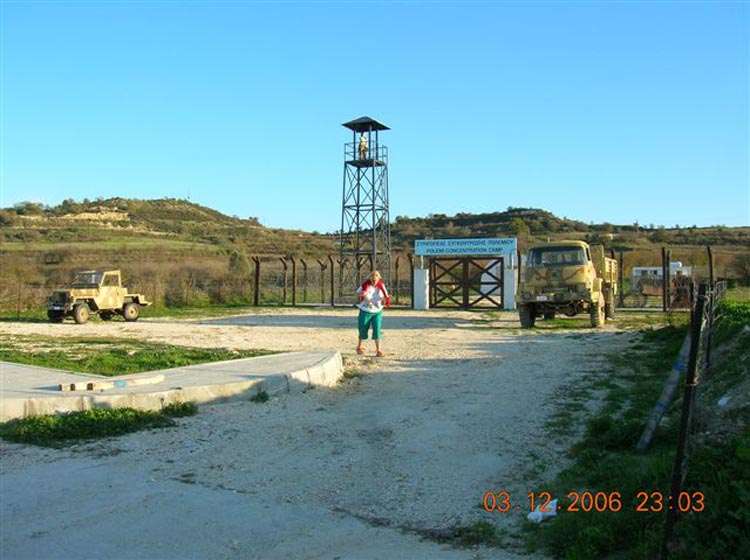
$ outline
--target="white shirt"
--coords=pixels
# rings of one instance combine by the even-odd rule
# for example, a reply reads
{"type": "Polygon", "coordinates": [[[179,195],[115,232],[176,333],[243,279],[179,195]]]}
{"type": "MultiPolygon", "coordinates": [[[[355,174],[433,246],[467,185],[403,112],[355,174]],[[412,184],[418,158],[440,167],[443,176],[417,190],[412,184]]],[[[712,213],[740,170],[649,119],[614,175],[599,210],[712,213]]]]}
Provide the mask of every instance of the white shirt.
{"type": "Polygon", "coordinates": [[[358,287],[356,292],[359,296],[361,293],[365,298],[356,306],[365,312],[374,313],[381,312],[385,304],[386,293],[384,291],[373,285],[369,285],[367,289],[363,294],[362,286],[358,287]]]}

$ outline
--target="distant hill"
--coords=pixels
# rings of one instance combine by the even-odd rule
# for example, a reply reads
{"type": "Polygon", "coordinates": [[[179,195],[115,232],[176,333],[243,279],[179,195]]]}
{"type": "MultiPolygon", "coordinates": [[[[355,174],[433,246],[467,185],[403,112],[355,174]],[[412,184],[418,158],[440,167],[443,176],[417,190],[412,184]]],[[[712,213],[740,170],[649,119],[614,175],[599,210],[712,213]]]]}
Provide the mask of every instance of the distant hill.
{"type": "Polygon", "coordinates": [[[283,254],[296,252],[301,241],[314,252],[330,252],[332,248],[330,237],[299,231],[263,227],[255,218],[245,219],[230,217],[210,208],[185,200],[168,198],[151,200],[113,198],[79,202],[68,200],[50,208],[36,203],[28,202],[0,210],[0,231],[5,244],[23,243],[29,245],[74,244],[98,242],[113,245],[119,244],[129,246],[144,244],[153,248],[162,245],[177,250],[184,244],[185,249],[194,250],[196,244],[212,248],[239,249],[258,254],[283,254]]]}
{"type": "MultiPolygon", "coordinates": [[[[194,251],[197,245],[207,251],[225,251],[240,250],[249,254],[293,254],[317,256],[337,253],[338,235],[263,227],[255,218],[245,219],[227,216],[213,209],[185,200],[168,198],[152,200],[112,198],[79,202],[67,200],[54,207],[28,202],[0,210],[0,235],[6,245],[24,244],[26,249],[61,244],[78,245],[82,243],[130,246],[147,245],[152,248],[166,247],[194,251]]],[[[602,242],[609,246],[678,245],[750,246],[750,228],[729,228],[718,226],[710,228],[667,228],[641,225],[587,224],[576,219],[561,218],[546,210],[510,207],[506,210],[476,214],[461,213],[451,216],[436,213],[421,217],[397,216],[390,227],[393,250],[410,252],[415,239],[430,238],[515,236],[519,238],[522,247],[529,242],[551,238],[573,238],[602,242]]]]}
{"type": "MultiPolygon", "coordinates": [[[[49,290],[67,283],[73,270],[109,267],[121,268],[130,283],[159,304],[173,306],[215,303],[246,304],[252,301],[252,277],[260,270],[263,302],[287,302],[290,277],[296,269],[299,282],[305,283],[301,296],[318,303],[331,275],[329,256],[335,258],[340,248],[337,233],[322,234],[265,227],[255,219],[239,219],[182,199],[139,200],[116,198],[77,202],[69,199],[52,208],[28,201],[0,211],[0,313],[14,310],[17,317],[25,310],[42,310],[49,290]],[[296,256],[294,261],[278,257],[296,256]]],[[[624,248],[623,271],[635,266],[654,266],[661,262],[661,248],[668,245],[673,260],[684,261],[705,276],[708,261],[705,246],[712,246],[718,277],[738,274],[737,264],[750,245],[750,228],[648,228],[638,225],[590,224],[557,216],[546,210],[527,208],[510,208],[506,210],[476,214],[432,214],[422,217],[397,216],[391,226],[393,254],[412,253],[415,239],[470,237],[517,237],[521,251],[537,240],[571,238],[604,243],[608,249],[624,248]]]]}
{"type": "Polygon", "coordinates": [[[600,242],[610,247],[655,245],[692,245],[701,246],[710,245],[733,246],[750,245],[750,228],[729,228],[721,226],[706,228],[693,227],[668,229],[651,225],[647,227],[639,224],[617,225],[608,223],[588,224],[578,220],[558,217],[546,210],[530,208],[516,208],[510,207],[506,211],[476,214],[460,213],[453,216],[442,214],[431,214],[424,218],[397,217],[391,228],[393,244],[405,246],[420,238],[482,237],[514,236],[519,238],[521,245],[538,240],[569,238],[600,242]]]}

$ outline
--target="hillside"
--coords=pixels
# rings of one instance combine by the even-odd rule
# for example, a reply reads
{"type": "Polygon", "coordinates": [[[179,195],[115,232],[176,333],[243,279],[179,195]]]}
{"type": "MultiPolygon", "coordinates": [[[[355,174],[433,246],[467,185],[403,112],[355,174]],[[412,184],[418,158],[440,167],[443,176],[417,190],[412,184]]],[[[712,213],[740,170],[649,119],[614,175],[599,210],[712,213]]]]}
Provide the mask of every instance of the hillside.
{"type": "MultiPolygon", "coordinates": [[[[337,235],[333,234],[323,235],[296,230],[286,230],[263,227],[255,218],[245,219],[227,216],[213,209],[180,199],[141,200],[113,198],[79,202],[67,200],[57,206],[49,207],[29,202],[0,210],[0,237],[8,249],[19,243],[27,250],[40,246],[80,244],[90,242],[129,245],[162,245],[176,248],[183,245],[193,250],[196,244],[212,247],[239,248],[254,254],[299,254],[322,255],[336,252],[337,235]]],[[[397,216],[390,227],[394,250],[409,252],[415,239],[432,238],[517,236],[522,244],[539,239],[567,237],[601,241],[610,246],[681,245],[750,246],[750,228],[730,228],[719,226],[708,228],[667,228],[641,225],[587,224],[578,220],[558,217],[543,209],[510,207],[506,210],[476,214],[460,213],[452,216],[436,213],[421,217],[397,216]]]]}
{"type": "MultiPolygon", "coordinates": [[[[298,266],[298,282],[305,284],[304,298],[321,302],[323,288],[330,283],[329,256],[335,259],[338,252],[339,235],[269,228],[255,220],[232,217],[182,199],[137,200],[114,198],[79,202],[68,200],[53,208],[27,202],[0,211],[0,309],[15,309],[17,316],[25,309],[40,309],[50,289],[67,283],[74,269],[110,267],[122,268],[127,281],[151,296],[156,302],[171,305],[191,305],[207,303],[245,303],[252,300],[252,280],[258,266],[252,259],[263,261],[260,273],[264,288],[262,299],[268,302],[286,302],[294,266],[298,266]]],[[[656,228],[637,225],[589,224],[557,216],[545,210],[529,208],[510,208],[506,210],[479,214],[431,214],[423,218],[397,217],[390,227],[394,256],[412,253],[415,239],[469,237],[517,237],[522,251],[532,242],[570,238],[602,243],[609,249],[622,251],[624,277],[628,277],[633,266],[656,266],[660,264],[662,247],[670,248],[670,259],[693,267],[697,277],[706,277],[708,269],[707,245],[712,246],[716,276],[750,279],[750,259],[745,256],[750,245],[750,228],[656,228]]],[[[402,293],[410,298],[407,275],[401,260],[402,293]]]]}
{"type": "Polygon", "coordinates": [[[510,207],[506,211],[476,214],[461,213],[451,216],[440,214],[431,214],[424,218],[397,217],[391,229],[392,238],[398,243],[405,244],[419,238],[480,237],[514,236],[519,238],[521,246],[528,242],[550,238],[576,238],[601,242],[612,248],[627,246],[676,245],[703,246],[707,245],[728,246],[750,246],[750,228],[729,228],[721,226],[706,228],[691,227],[687,228],[676,227],[671,229],[650,225],[646,227],[639,224],[617,225],[608,223],[589,224],[576,220],[558,217],[550,212],[539,209],[510,207]]]}
{"type": "Polygon", "coordinates": [[[72,249],[83,246],[140,248],[195,251],[197,247],[208,252],[237,249],[257,254],[286,254],[296,252],[302,242],[315,252],[326,253],[332,251],[330,238],[298,231],[266,228],[255,219],[243,219],[227,216],[215,210],[185,200],[171,199],[141,200],[113,198],[79,202],[67,200],[57,206],[47,207],[33,203],[24,203],[0,211],[0,234],[6,250],[23,246],[24,250],[72,249]]]}

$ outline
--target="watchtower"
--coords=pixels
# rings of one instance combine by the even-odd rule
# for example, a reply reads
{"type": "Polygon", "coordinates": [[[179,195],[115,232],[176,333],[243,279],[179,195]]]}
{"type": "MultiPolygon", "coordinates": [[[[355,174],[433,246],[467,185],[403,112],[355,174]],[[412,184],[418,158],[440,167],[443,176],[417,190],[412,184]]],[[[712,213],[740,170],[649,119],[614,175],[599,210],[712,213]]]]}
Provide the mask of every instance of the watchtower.
{"type": "Polygon", "coordinates": [[[390,128],[367,116],[342,124],[353,132],[352,142],[344,144],[344,166],[342,212],[340,244],[340,274],[339,297],[352,294],[357,285],[361,283],[370,271],[379,269],[387,285],[390,277],[390,230],[388,184],[388,149],[380,143],[379,133],[390,128]]]}

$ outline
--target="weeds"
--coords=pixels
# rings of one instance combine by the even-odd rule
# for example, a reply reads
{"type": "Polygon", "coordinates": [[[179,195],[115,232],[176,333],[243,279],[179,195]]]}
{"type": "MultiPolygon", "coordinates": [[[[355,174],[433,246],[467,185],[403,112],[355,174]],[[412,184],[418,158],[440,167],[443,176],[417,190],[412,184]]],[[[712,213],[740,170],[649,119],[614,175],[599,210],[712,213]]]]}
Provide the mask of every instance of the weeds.
{"type": "Polygon", "coordinates": [[[94,408],[89,410],[58,415],[42,415],[13,420],[0,424],[0,437],[9,441],[51,447],[58,447],[71,444],[75,441],[117,436],[143,430],[176,426],[175,421],[165,413],[124,408],[110,409],[94,408]]]}
{"type": "MultiPolygon", "coordinates": [[[[558,497],[563,511],[557,518],[541,526],[526,525],[528,549],[535,550],[542,548],[561,557],[572,559],[625,558],[653,558],[658,556],[665,515],[663,511],[638,511],[638,492],[661,492],[665,497],[669,493],[678,431],[679,401],[668,409],[647,453],[636,453],[635,447],[648,415],[660,393],[665,376],[675,361],[686,332],[685,326],[674,325],[647,331],[621,355],[610,356],[611,369],[604,378],[591,378],[591,388],[607,390],[602,409],[587,422],[584,437],[569,451],[574,463],[561,472],[551,484],[554,497],[558,497]],[[575,494],[586,490],[593,492],[618,493],[623,500],[620,511],[565,512],[575,494]]],[[[745,414],[734,419],[745,423],[743,431],[727,440],[711,437],[692,453],[684,489],[705,494],[706,510],[682,516],[676,526],[671,559],[727,558],[748,546],[750,521],[750,432],[745,414]]],[[[708,383],[720,385],[711,389],[720,393],[747,378],[746,356],[750,353],[750,336],[738,336],[738,332],[750,321],[750,304],[722,303],[721,321],[716,323],[717,341],[724,340],[725,344],[708,376],[708,383]]],[[[567,416],[561,413],[556,416],[563,421],[567,416]]],[[[674,315],[675,324],[682,317],[674,315]]]]}
{"type": "Polygon", "coordinates": [[[238,350],[193,348],[151,343],[128,339],[74,337],[65,339],[63,344],[59,339],[34,336],[3,336],[3,345],[0,349],[0,361],[4,361],[72,371],[80,373],[92,373],[107,376],[116,376],[226,360],[260,356],[275,353],[267,350],[238,350]]]}
{"type": "Polygon", "coordinates": [[[193,402],[176,402],[167,405],[162,408],[162,413],[167,416],[173,418],[192,416],[198,412],[198,406],[193,402]]]}
{"type": "Polygon", "coordinates": [[[267,403],[270,399],[269,393],[266,391],[261,391],[251,397],[250,396],[250,401],[259,404],[267,403]]]}

